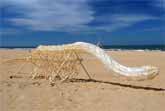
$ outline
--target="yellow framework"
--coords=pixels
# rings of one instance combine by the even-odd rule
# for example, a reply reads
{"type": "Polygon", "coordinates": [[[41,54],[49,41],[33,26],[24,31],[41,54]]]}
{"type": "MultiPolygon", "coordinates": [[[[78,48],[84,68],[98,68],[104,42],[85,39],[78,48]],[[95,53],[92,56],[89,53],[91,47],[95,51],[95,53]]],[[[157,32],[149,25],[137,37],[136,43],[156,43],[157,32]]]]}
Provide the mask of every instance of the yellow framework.
{"type": "Polygon", "coordinates": [[[91,78],[83,63],[82,64],[83,59],[82,59],[77,51],[73,49],[64,49],[66,50],[48,51],[35,50],[31,52],[30,56],[24,59],[16,59],[10,60],[7,62],[14,61],[20,61],[24,62],[17,70],[14,74],[12,74],[13,76],[18,74],[20,72],[27,62],[29,62],[34,65],[32,72],[30,73],[32,78],[34,79],[41,76],[45,78],[50,80],[51,83],[56,81],[57,79],[63,81],[64,81],[75,76],[79,73],[79,71],[80,65],[84,71],[89,78],[90,80],[91,78]]]}

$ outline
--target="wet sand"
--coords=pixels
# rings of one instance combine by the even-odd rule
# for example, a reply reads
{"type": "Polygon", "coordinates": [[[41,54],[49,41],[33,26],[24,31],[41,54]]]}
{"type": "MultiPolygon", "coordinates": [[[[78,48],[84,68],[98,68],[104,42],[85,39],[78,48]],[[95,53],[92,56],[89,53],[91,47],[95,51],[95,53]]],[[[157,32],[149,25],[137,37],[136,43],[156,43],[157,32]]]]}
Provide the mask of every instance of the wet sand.
{"type": "MultiPolygon", "coordinates": [[[[115,73],[106,69],[96,58],[92,57],[86,57],[87,60],[84,60],[83,62],[91,76],[93,80],[89,80],[82,69],[76,79],[66,82],[62,83],[58,83],[52,87],[47,80],[41,79],[37,79],[33,80],[28,77],[32,69],[30,65],[26,65],[21,71],[20,74],[24,78],[15,78],[11,79],[10,76],[18,69],[21,64],[20,63],[6,64],[0,64],[0,107],[1,111],[165,111],[165,89],[165,70],[165,52],[160,52],[150,51],[146,52],[138,51],[107,51],[113,58],[123,65],[132,66],[151,65],[159,67],[160,72],[158,76],[151,80],[139,81],[133,81],[119,76],[115,73]]],[[[10,59],[21,58],[29,55],[29,50],[8,50],[0,49],[0,62],[10,59]]]]}

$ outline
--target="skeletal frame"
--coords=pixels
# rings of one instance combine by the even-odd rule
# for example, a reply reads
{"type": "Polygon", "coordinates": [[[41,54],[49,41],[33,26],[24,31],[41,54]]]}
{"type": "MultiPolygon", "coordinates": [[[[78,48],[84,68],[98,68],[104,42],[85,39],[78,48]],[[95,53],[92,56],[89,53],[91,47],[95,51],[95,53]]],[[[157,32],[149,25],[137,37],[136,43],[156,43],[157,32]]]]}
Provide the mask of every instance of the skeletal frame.
{"type": "MultiPolygon", "coordinates": [[[[136,67],[131,67],[125,66],[119,63],[115,60],[102,49],[99,47],[93,44],[82,42],[74,42],[76,43],[60,45],[44,46],[41,45],[37,47],[33,52],[32,50],[31,56],[28,57],[22,60],[25,62],[25,61],[30,62],[36,66],[36,67],[33,72],[32,70],[33,78],[34,78],[38,75],[37,73],[38,71],[36,70],[40,69],[40,71],[43,67],[44,71],[42,72],[49,74],[48,72],[50,72],[50,76],[49,77],[50,81],[53,81],[57,75],[67,74],[69,72],[76,72],[75,68],[76,68],[78,63],[80,64],[88,76],[90,79],[90,77],[87,71],[81,61],[81,58],[79,58],[80,52],[84,52],[90,54],[94,56],[104,64],[108,70],[111,70],[120,75],[134,80],[142,80],[151,79],[158,75],[159,71],[158,67],[152,66],[151,65],[136,67]],[[70,52],[74,52],[75,56],[68,55],[69,53],[70,52]],[[73,61],[77,61],[77,62],[73,62],[73,61]],[[56,61],[55,59],[56,57],[56,61]],[[59,67],[60,65],[60,69],[59,67]],[[57,69],[57,73],[56,71],[57,69]]],[[[70,76],[64,76],[67,78],[70,76]]]]}
{"type": "Polygon", "coordinates": [[[64,81],[77,75],[78,75],[80,67],[82,67],[82,68],[90,80],[91,78],[91,77],[85,66],[82,62],[83,62],[83,58],[77,52],[77,50],[71,49],[64,49],[66,50],[56,51],[47,51],[33,50],[29,56],[23,59],[17,59],[18,61],[20,60],[24,62],[13,75],[17,75],[20,70],[24,67],[27,62],[29,62],[34,65],[34,66],[31,72],[30,72],[32,79],[34,79],[40,76],[42,76],[47,79],[49,79],[51,83],[56,81],[56,77],[59,77],[61,81],[64,81]],[[42,74],[39,73],[42,72],[42,74]]]}

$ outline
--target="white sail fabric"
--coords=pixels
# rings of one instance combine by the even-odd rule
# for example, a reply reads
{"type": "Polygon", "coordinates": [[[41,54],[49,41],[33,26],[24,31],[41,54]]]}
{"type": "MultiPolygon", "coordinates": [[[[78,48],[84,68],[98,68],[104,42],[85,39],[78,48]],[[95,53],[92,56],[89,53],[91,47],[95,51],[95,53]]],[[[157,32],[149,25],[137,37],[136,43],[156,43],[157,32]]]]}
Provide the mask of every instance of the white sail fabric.
{"type": "Polygon", "coordinates": [[[117,73],[123,76],[130,77],[135,77],[135,79],[139,77],[141,79],[145,79],[153,77],[157,75],[158,73],[159,72],[157,67],[149,66],[133,67],[127,67],[122,65],[115,61],[112,57],[105,53],[105,51],[99,47],[98,47],[95,45],[89,43],[81,42],[75,42],[77,43],[63,45],[49,46],[40,46],[36,49],[39,50],[43,51],[45,50],[50,51],[54,51],[68,49],[76,49],[85,51],[89,53],[90,53],[98,58],[107,68],[112,70],[117,73]]]}

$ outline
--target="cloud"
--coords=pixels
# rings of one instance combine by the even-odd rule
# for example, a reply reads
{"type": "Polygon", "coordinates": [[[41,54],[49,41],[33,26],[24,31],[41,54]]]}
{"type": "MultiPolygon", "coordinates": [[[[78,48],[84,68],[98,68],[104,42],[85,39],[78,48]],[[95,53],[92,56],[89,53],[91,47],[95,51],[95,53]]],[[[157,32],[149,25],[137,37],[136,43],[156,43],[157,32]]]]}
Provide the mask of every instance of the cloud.
{"type": "Polygon", "coordinates": [[[165,0],[154,0],[153,5],[154,5],[163,9],[165,9],[165,0]]]}
{"type": "Polygon", "coordinates": [[[134,23],[142,21],[151,19],[155,19],[156,18],[148,15],[132,15],[134,14],[129,15],[125,15],[119,14],[121,15],[114,15],[112,16],[113,20],[113,21],[117,22],[130,23],[134,23]]]}
{"type": "MultiPolygon", "coordinates": [[[[49,31],[70,32],[88,32],[92,31],[94,32],[99,31],[103,31],[110,32],[129,27],[141,22],[148,20],[154,20],[158,18],[145,14],[139,14],[135,15],[136,12],[127,14],[122,13],[118,14],[113,14],[110,12],[98,12],[102,14],[99,16],[94,16],[94,14],[99,10],[94,10],[88,2],[93,3],[99,1],[102,3],[101,0],[3,0],[2,3],[4,5],[10,5],[9,10],[18,14],[20,15],[18,16],[14,16],[10,17],[6,20],[14,26],[18,26],[26,29],[40,31],[49,31]],[[99,25],[92,26],[89,24],[93,22],[95,25],[98,21],[99,22],[103,24],[99,25]]],[[[161,1],[165,1],[165,0],[153,0],[157,2],[157,6],[161,1]]],[[[124,1],[122,0],[117,0],[120,1],[124,1]]]]}
{"type": "Polygon", "coordinates": [[[107,15],[107,17],[105,16],[99,19],[102,19],[97,21],[101,21],[99,22],[103,21],[107,21],[105,20],[109,19],[108,22],[110,22],[101,26],[96,26],[96,29],[100,30],[104,30],[105,31],[110,32],[120,29],[129,27],[141,22],[143,22],[147,20],[155,20],[159,18],[148,15],[142,15],[126,14],[116,14],[112,15],[107,15]]]}
{"type": "Polygon", "coordinates": [[[2,28],[4,29],[0,28],[0,35],[1,37],[9,35],[14,35],[20,33],[22,33],[18,30],[13,28],[2,28]]]}
{"type": "Polygon", "coordinates": [[[50,0],[6,0],[9,1],[5,3],[9,3],[12,5],[16,7],[15,11],[16,11],[23,15],[22,17],[9,18],[9,21],[14,25],[20,26],[24,26],[28,28],[28,29],[37,30],[42,30],[46,31],[57,30],[79,30],[87,26],[85,25],[87,24],[93,20],[93,15],[92,17],[93,12],[88,5],[87,0],[52,0],[54,1],[50,0]],[[17,9],[17,6],[18,7],[20,8],[17,9]],[[21,9],[22,11],[19,10],[21,9]]]}

